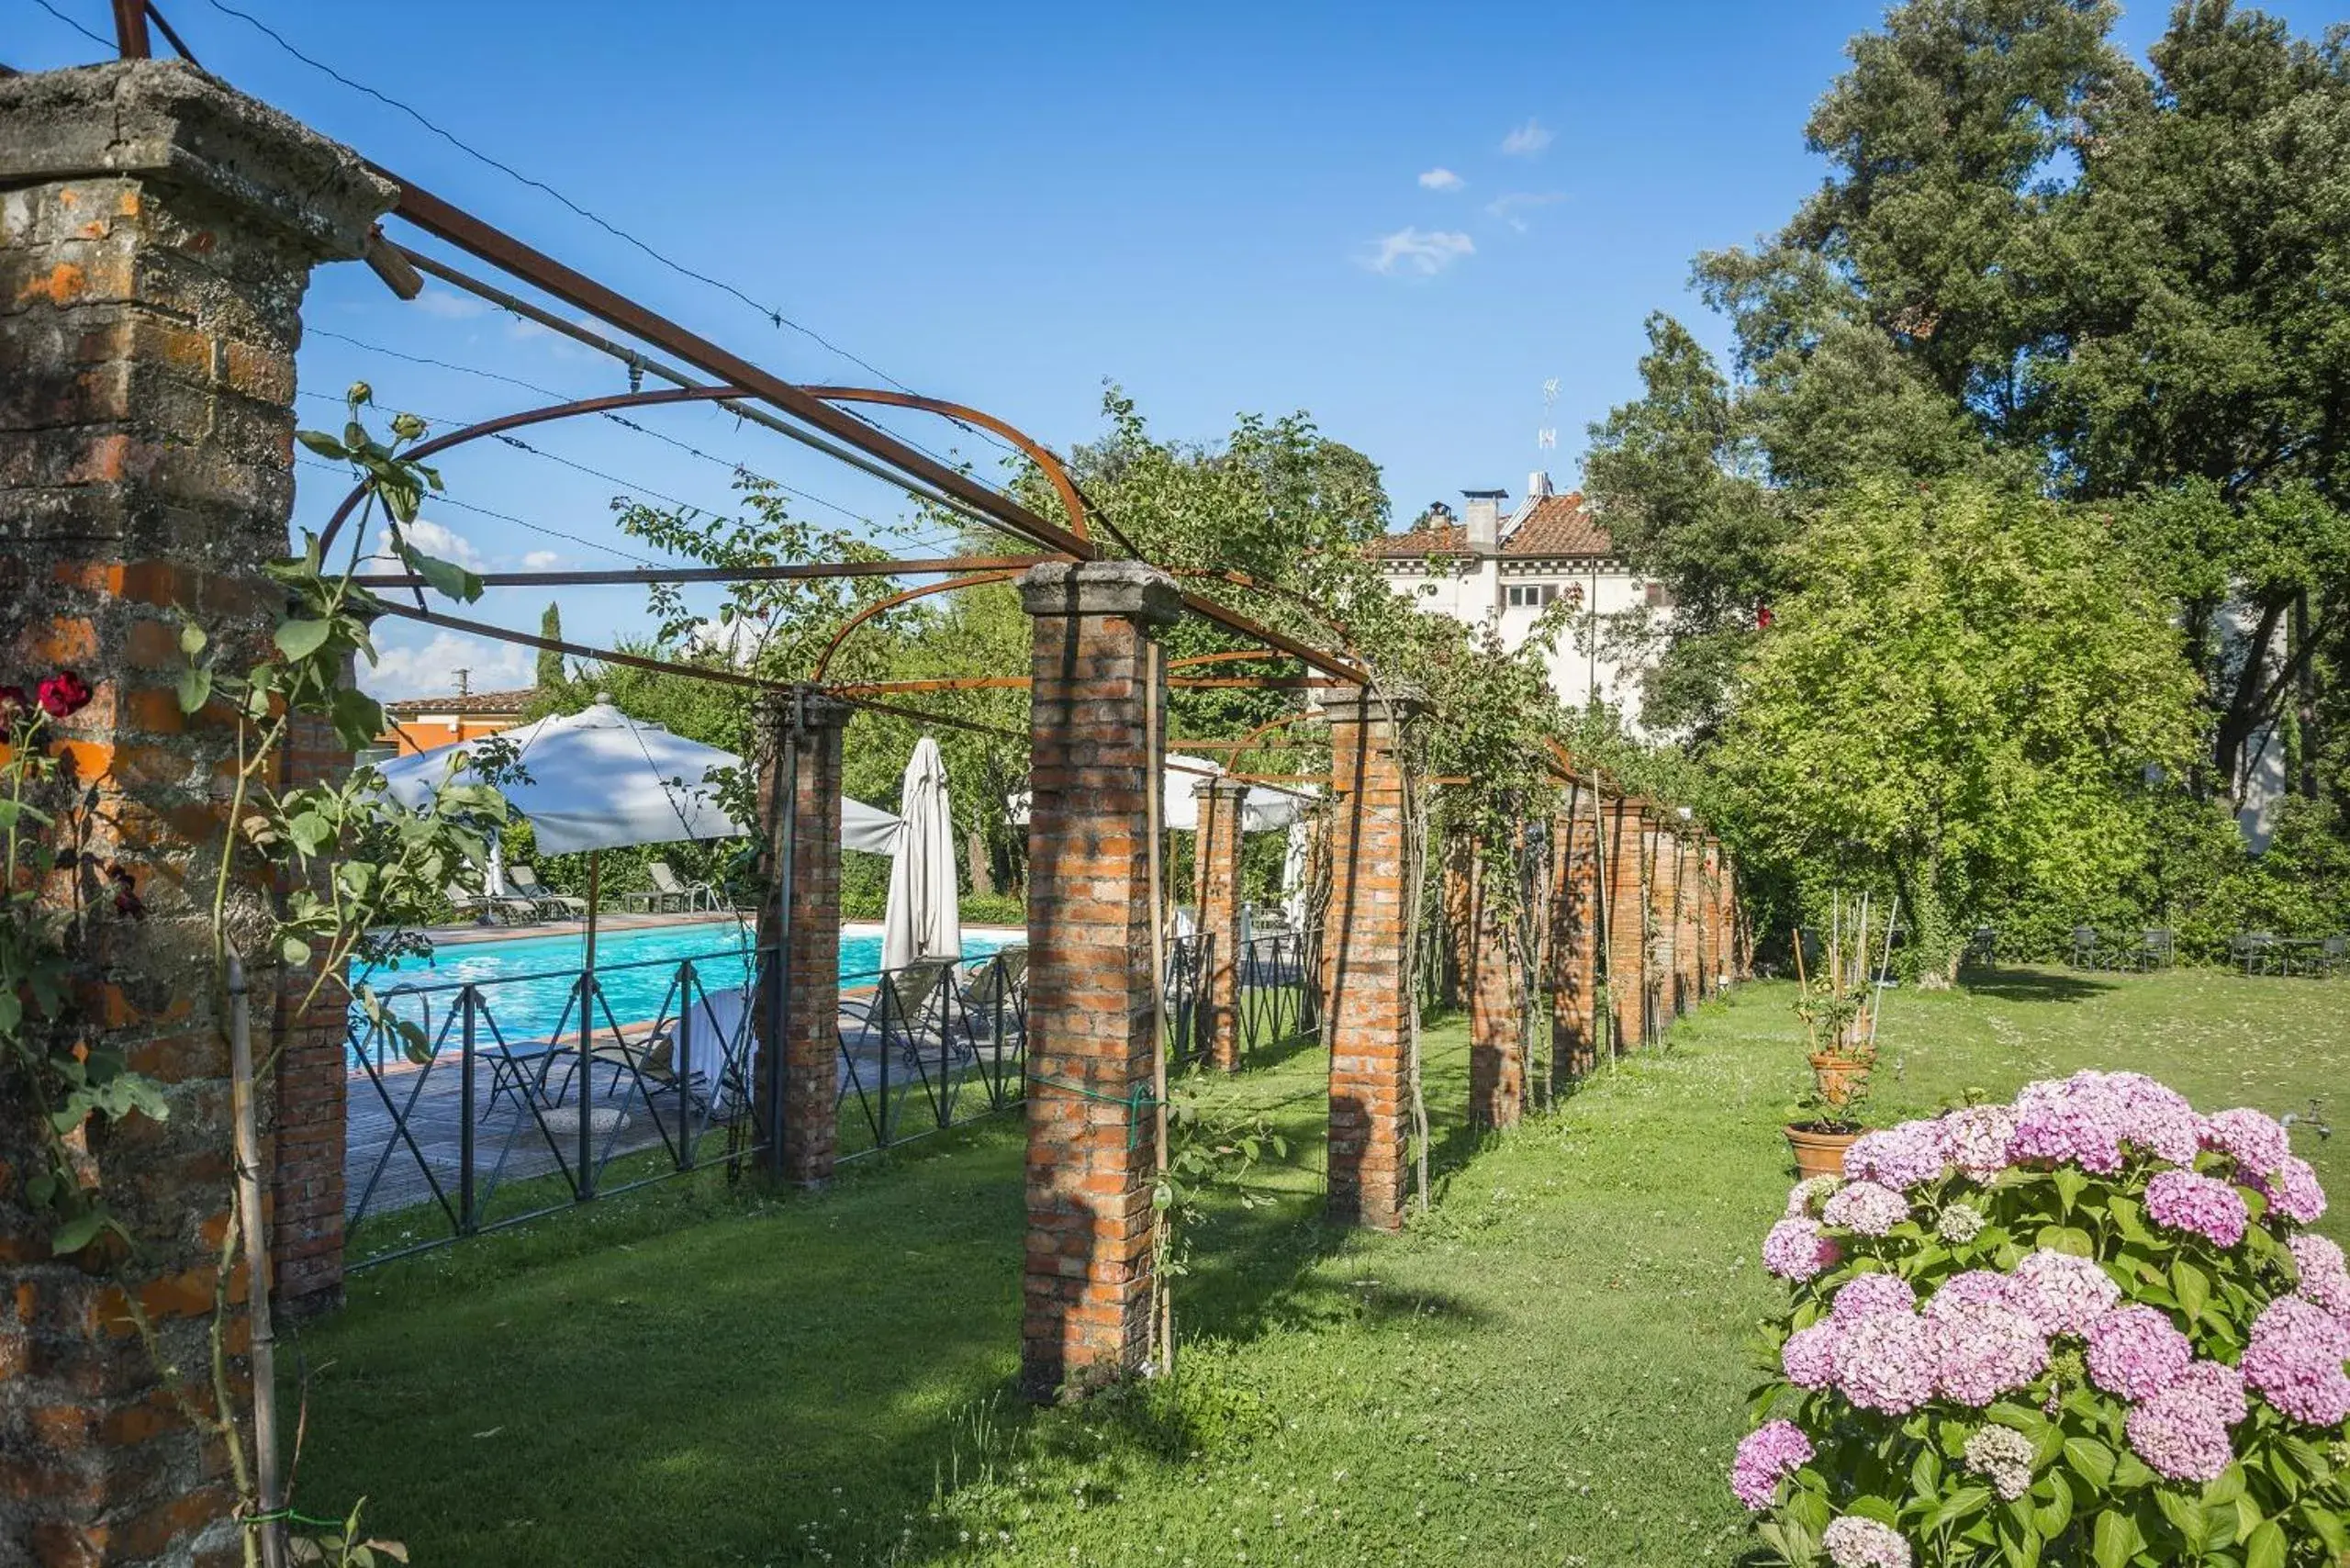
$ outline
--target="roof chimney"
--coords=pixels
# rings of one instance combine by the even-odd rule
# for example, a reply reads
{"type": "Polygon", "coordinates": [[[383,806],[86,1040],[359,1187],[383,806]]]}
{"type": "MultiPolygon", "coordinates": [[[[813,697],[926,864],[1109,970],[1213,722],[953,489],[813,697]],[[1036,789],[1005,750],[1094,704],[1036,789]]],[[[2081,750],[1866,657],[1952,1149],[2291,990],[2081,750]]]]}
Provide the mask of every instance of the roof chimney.
{"type": "Polygon", "coordinates": [[[1531,473],[1528,477],[1527,493],[1529,499],[1538,500],[1547,498],[1553,494],[1551,482],[1547,471],[1538,470],[1531,473]]]}
{"type": "Polygon", "coordinates": [[[1493,554],[1497,553],[1499,543],[1500,504],[1507,493],[1500,489],[1463,490],[1465,501],[1464,521],[1468,548],[1473,554],[1493,554]]]}

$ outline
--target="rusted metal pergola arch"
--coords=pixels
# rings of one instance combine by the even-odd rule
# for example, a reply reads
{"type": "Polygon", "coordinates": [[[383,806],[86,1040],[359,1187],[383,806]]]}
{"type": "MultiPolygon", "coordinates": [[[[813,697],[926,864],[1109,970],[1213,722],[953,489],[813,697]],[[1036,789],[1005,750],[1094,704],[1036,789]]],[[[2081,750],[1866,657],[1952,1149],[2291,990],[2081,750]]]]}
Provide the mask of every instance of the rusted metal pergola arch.
{"type": "MultiPolygon", "coordinates": [[[[740,401],[755,395],[744,387],[711,386],[643,389],[520,410],[476,422],[419,443],[406,454],[420,460],[482,438],[548,422],[632,409],[680,403],[740,401]]],[[[1052,482],[1068,514],[1075,539],[1090,545],[1083,504],[1057,455],[1010,424],[968,407],[913,395],[859,388],[822,386],[801,389],[825,402],[869,402],[917,409],[984,427],[1002,434],[1035,463],[1052,482]]],[[[356,483],[330,518],[321,538],[321,549],[330,547],[345,521],[364,497],[366,486],[356,483]]],[[[1052,544],[1054,541],[1030,537],[1033,543],[1052,544]]]]}
{"type": "Polygon", "coordinates": [[[836,631],[819,655],[811,673],[811,680],[822,684],[834,655],[853,633],[879,615],[920,599],[1010,580],[1019,574],[1007,570],[978,572],[901,591],[858,609],[836,631]]]}

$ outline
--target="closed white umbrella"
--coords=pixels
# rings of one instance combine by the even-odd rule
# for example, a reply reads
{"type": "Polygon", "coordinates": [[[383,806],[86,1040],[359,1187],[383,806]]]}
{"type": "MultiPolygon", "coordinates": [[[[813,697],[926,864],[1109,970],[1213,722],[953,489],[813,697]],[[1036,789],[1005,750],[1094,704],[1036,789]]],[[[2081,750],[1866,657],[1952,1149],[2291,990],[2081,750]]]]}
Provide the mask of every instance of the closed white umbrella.
{"type": "Polygon", "coordinates": [[[900,805],[901,826],[884,914],[882,961],[884,969],[896,970],[923,958],[960,959],[962,949],[954,837],[946,772],[935,741],[925,735],[918,740],[903,776],[900,805]]]}
{"type": "Polygon", "coordinates": [[[1305,916],[1306,887],[1309,856],[1309,826],[1304,817],[1301,814],[1292,818],[1288,826],[1281,875],[1282,906],[1292,924],[1303,924],[1305,916]]]}

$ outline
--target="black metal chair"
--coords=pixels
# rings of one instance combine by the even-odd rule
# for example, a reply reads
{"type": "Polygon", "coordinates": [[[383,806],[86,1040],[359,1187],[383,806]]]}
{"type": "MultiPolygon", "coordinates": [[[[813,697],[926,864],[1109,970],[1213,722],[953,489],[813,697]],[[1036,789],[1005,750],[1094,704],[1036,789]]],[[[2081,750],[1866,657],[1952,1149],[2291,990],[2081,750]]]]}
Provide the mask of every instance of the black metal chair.
{"type": "Polygon", "coordinates": [[[2240,962],[2246,977],[2266,972],[2274,956],[2276,940],[2271,933],[2254,931],[2241,931],[2230,939],[2231,961],[2240,962]]]}
{"type": "Polygon", "coordinates": [[[2329,978],[2339,972],[2350,959],[2350,935],[2335,935],[2325,937],[2313,956],[2308,962],[2308,971],[2313,976],[2329,978]]]}
{"type": "Polygon", "coordinates": [[[2092,969],[2102,968],[2104,956],[2100,950],[2098,934],[2093,926],[2076,924],[2072,933],[2071,966],[2076,969],[2092,969]]]}
{"type": "Polygon", "coordinates": [[[2175,961],[2175,933],[2167,928],[2150,928],[2143,931],[2141,941],[2134,956],[2136,966],[2142,973],[2170,967],[2175,961]]]}

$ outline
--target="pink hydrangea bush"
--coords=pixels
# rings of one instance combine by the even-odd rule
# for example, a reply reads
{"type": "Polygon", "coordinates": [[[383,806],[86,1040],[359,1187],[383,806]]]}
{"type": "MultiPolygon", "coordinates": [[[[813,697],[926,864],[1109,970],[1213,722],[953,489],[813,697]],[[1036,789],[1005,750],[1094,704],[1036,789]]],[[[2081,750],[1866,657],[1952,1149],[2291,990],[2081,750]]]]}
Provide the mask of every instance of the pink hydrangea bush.
{"type": "Polygon", "coordinates": [[[1763,1249],[1765,1267],[1789,1285],[1791,1306],[1766,1334],[1768,1380],[1753,1402],[1758,1426],[1737,1453],[1731,1486],[1779,1560],[1846,1568],[2204,1562],[2246,1568],[2350,1563],[2350,1262],[2338,1244],[2302,1228],[2324,1215],[2326,1194],[2277,1119],[2244,1107],[2199,1115],[2184,1097],[2142,1074],[2086,1072],[2030,1085],[2009,1105],[1975,1105],[1866,1135],[1847,1152],[1843,1179],[1807,1182],[1792,1193],[1763,1249]]]}

